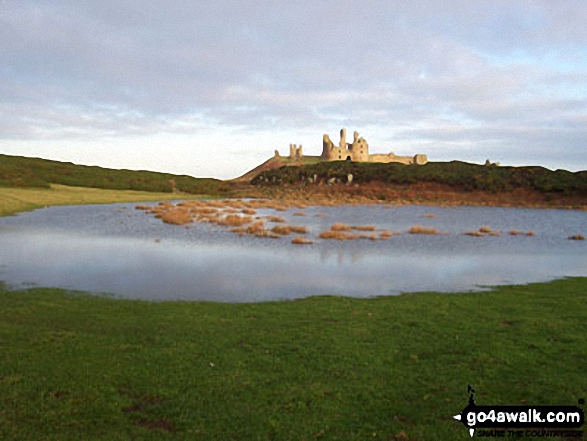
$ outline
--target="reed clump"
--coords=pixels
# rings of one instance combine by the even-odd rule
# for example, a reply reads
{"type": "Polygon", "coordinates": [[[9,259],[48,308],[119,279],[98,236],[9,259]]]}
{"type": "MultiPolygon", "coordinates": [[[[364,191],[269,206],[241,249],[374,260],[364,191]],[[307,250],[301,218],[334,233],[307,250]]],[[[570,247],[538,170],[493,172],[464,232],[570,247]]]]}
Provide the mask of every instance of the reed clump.
{"type": "Polygon", "coordinates": [[[424,217],[427,218],[431,219],[436,218],[436,215],[431,213],[424,214],[424,217]]]}
{"type": "Polygon", "coordinates": [[[301,245],[305,245],[311,244],[315,243],[311,240],[304,237],[298,236],[296,237],[294,237],[291,241],[292,244],[301,245]]]}
{"type": "Polygon", "coordinates": [[[278,223],[283,223],[287,221],[282,217],[278,216],[277,216],[268,216],[267,219],[269,222],[278,223]]]}
{"type": "Polygon", "coordinates": [[[500,231],[492,230],[491,227],[487,226],[482,226],[478,230],[474,231],[470,231],[463,233],[465,235],[474,237],[495,236],[501,236],[501,232],[500,231]]]}
{"type": "Polygon", "coordinates": [[[393,235],[393,233],[391,231],[387,230],[381,230],[379,234],[380,239],[388,239],[392,237],[393,235]]]}
{"type": "Polygon", "coordinates": [[[215,222],[219,225],[226,226],[240,226],[248,224],[253,220],[250,216],[243,216],[236,214],[229,214],[219,219],[215,222]]]}
{"type": "Polygon", "coordinates": [[[352,227],[350,225],[342,223],[333,223],[330,229],[332,231],[347,231],[352,229],[352,227]]]}
{"type": "Polygon", "coordinates": [[[420,234],[433,235],[437,235],[439,234],[439,230],[435,228],[429,227],[424,227],[420,225],[413,225],[407,232],[410,234],[420,234]]]}
{"type": "Polygon", "coordinates": [[[271,229],[272,232],[281,235],[288,235],[292,233],[301,234],[306,234],[308,229],[304,226],[292,225],[277,225],[272,228],[271,229]]]}
{"type": "Polygon", "coordinates": [[[330,230],[322,232],[317,236],[322,239],[345,240],[352,240],[359,239],[362,237],[357,234],[345,231],[335,230],[330,230]]]}
{"type": "Polygon", "coordinates": [[[576,240],[580,241],[585,240],[585,237],[582,235],[576,234],[578,235],[573,235],[568,237],[569,240],[576,240]]]}
{"type": "Polygon", "coordinates": [[[179,208],[175,208],[177,209],[172,209],[165,212],[161,214],[161,220],[166,223],[176,225],[184,225],[192,222],[193,220],[191,216],[187,210],[179,208]]]}
{"type": "Polygon", "coordinates": [[[361,231],[375,231],[375,229],[376,229],[374,225],[358,225],[356,226],[352,226],[353,231],[354,230],[361,231]]]}

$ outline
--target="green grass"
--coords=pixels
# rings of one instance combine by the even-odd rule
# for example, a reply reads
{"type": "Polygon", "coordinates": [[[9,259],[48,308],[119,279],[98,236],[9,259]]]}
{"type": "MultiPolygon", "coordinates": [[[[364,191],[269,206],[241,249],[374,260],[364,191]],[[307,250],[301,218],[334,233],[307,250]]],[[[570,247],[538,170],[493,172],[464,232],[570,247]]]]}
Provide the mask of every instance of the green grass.
{"type": "Polygon", "coordinates": [[[587,171],[573,172],[562,170],[552,171],[539,166],[515,167],[484,166],[455,161],[445,163],[431,162],[421,166],[399,164],[363,163],[344,161],[320,162],[315,164],[296,167],[287,166],[274,170],[265,171],[253,179],[252,184],[260,184],[266,181],[275,185],[286,183],[292,184],[307,180],[315,175],[322,179],[337,178],[346,183],[348,174],[353,174],[353,182],[358,184],[376,181],[388,184],[412,184],[420,182],[429,182],[448,185],[462,190],[482,190],[498,192],[524,188],[538,191],[542,193],[561,194],[572,196],[587,196],[587,171]]]}
{"type": "Polygon", "coordinates": [[[206,195],[196,195],[168,193],[145,192],[129,190],[109,190],[90,188],[71,187],[60,185],[51,185],[50,189],[28,188],[0,188],[0,216],[10,215],[18,212],[27,211],[54,205],[99,204],[125,202],[136,202],[178,199],[192,199],[206,195]]]}
{"type": "Polygon", "coordinates": [[[85,187],[118,190],[130,190],[152,192],[170,193],[176,191],[194,194],[228,194],[231,189],[229,185],[217,179],[203,178],[146,171],[116,170],[93,166],[86,166],[43,159],[4,155],[0,155],[0,187],[49,188],[50,184],[58,184],[76,187],[85,187]]]}
{"type": "Polygon", "coordinates": [[[320,439],[449,440],[470,439],[464,427],[451,418],[467,404],[467,384],[476,387],[478,404],[575,404],[587,395],[587,343],[585,337],[587,314],[587,278],[578,278],[525,286],[501,287],[492,292],[456,294],[425,293],[370,299],[315,297],[297,301],[253,304],[124,301],[42,288],[15,292],[0,290],[0,439],[13,440],[129,440],[307,440],[320,439]]]}

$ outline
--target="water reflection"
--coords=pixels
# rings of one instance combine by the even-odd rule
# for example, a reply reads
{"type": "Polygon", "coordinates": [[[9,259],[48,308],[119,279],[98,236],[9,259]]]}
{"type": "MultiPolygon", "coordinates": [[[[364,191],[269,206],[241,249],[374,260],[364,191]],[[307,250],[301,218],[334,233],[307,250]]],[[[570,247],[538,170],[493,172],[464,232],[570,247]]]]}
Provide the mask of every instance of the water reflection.
{"type": "Polygon", "coordinates": [[[365,209],[347,207],[328,209],[329,221],[314,217],[313,231],[347,216],[357,223],[372,223],[395,230],[423,222],[420,211],[440,213],[429,224],[453,233],[447,236],[425,236],[403,235],[387,241],[321,242],[309,247],[295,247],[287,239],[271,240],[240,238],[218,229],[198,225],[188,229],[166,225],[143,214],[110,206],[57,207],[0,220],[0,279],[14,285],[26,283],[108,293],[127,298],[157,300],[171,299],[245,302],[300,298],[310,295],[335,295],[367,297],[418,291],[459,291],[477,289],[485,285],[544,281],[559,277],[587,275],[587,256],[585,244],[566,240],[566,229],[578,234],[586,223],[586,213],[551,210],[459,209],[445,210],[432,207],[373,208],[365,209]],[[506,229],[508,225],[537,230],[536,237],[499,237],[471,238],[457,233],[484,224],[506,229]]]}

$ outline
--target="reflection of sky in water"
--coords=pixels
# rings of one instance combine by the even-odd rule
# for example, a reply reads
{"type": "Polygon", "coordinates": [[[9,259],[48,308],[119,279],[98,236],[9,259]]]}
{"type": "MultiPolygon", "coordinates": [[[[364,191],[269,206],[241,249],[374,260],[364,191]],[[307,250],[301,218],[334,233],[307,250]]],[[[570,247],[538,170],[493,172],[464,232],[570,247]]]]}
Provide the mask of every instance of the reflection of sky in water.
{"type": "Polygon", "coordinates": [[[565,239],[569,234],[585,234],[587,213],[558,210],[524,210],[492,208],[472,208],[444,209],[435,207],[367,208],[345,207],[305,209],[309,216],[301,218],[282,213],[294,223],[307,225],[316,233],[328,228],[335,220],[352,224],[372,224],[395,231],[404,230],[415,224],[429,225],[452,234],[444,236],[403,235],[387,241],[319,242],[311,246],[300,247],[289,244],[290,237],[277,240],[240,238],[209,225],[196,225],[188,229],[164,224],[141,212],[119,206],[55,207],[0,220],[0,279],[14,285],[25,283],[110,293],[129,298],[159,299],[213,300],[234,302],[297,298],[311,295],[339,295],[365,297],[427,290],[456,291],[475,289],[482,285],[544,281],[563,276],[587,276],[587,244],[565,239]],[[509,236],[474,238],[457,234],[489,224],[493,229],[535,231],[536,237],[509,236]],[[318,212],[329,214],[325,219],[311,216],[318,212]],[[435,213],[436,219],[423,218],[424,213],[435,213]]]}

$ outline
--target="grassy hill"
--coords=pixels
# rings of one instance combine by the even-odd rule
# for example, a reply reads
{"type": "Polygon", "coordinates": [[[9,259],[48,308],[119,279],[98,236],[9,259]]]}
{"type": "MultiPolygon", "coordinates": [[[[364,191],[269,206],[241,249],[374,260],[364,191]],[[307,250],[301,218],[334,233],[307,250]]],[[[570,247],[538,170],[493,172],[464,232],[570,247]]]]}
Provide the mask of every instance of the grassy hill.
{"type": "Polygon", "coordinates": [[[567,196],[587,196],[587,171],[573,172],[562,170],[552,171],[540,166],[516,167],[507,167],[478,165],[455,161],[445,163],[433,162],[420,166],[398,164],[364,163],[337,161],[319,163],[294,167],[288,166],[262,172],[251,181],[255,185],[273,185],[309,183],[309,182],[334,180],[345,183],[352,174],[352,184],[361,184],[373,182],[395,185],[407,185],[424,182],[448,185],[456,189],[465,191],[480,190],[494,192],[504,192],[522,188],[545,193],[563,194],[567,196]]]}
{"type": "Polygon", "coordinates": [[[144,171],[116,170],[93,166],[87,166],[42,159],[3,155],[0,154],[0,187],[35,188],[49,188],[51,183],[75,187],[82,187],[117,190],[130,190],[167,193],[180,192],[195,194],[226,194],[231,190],[230,186],[220,180],[208,178],[195,178],[190,176],[144,171]]]}

